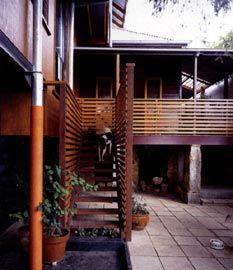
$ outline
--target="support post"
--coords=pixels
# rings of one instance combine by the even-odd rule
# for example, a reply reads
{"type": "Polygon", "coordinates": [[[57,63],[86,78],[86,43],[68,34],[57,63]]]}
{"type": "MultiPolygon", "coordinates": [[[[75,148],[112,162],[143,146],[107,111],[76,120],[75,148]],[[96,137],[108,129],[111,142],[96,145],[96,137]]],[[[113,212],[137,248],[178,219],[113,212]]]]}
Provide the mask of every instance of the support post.
{"type": "Polygon", "coordinates": [[[126,137],[127,135],[126,142],[126,153],[127,153],[125,165],[126,169],[125,182],[126,180],[126,217],[127,215],[126,222],[126,229],[125,238],[126,242],[131,240],[132,222],[132,204],[131,200],[132,194],[132,189],[133,157],[133,108],[134,86],[134,72],[135,64],[133,63],[127,63],[126,66],[127,66],[126,71],[127,69],[127,83],[126,110],[127,124],[126,137]]]}
{"type": "Polygon", "coordinates": [[[116,95],[117,95],[120,85],[120,54],[117,54],[116,57],[116,95]]]}
{"type": "Polygon", "coordinates": [[[109,47],[112,47],[112,0],[109,0],[109,47]]]}
{"type": "Polygon", "coordinates": [[[200,204],[200,200],[201,180],[201,146],[199,145],[191,145],[189,157],[189,171],[188,182],[189,180],[188,186],[188,190],[187,197],[186,199],[188,203],[193,203],[200,204]]]}
{"type": "Polygon", "coordinates": [[[196,56],[195,54],[194,63],[194,69],[193,84],[193,93],[194,91],[193,95],[193,98],[196,99],[197,91],[197,77],[198,61],[198,55],[199,57],[198,53],[196,56]]]}
{"type": "Polygon", "coordinates": [[[33,72],[33,86],[32,95],[31,118],[30,163],[30,206],[29,210],[30,222],[30,229],[29,266],[30,270],[42,270],[42,213],[38,209],[38,207],[42,201],[43,197],[43,86],[42,63],[42,0],[34,0],[33,5],[33,61],[34,65],[33,72]]]}
{"type": "Polygon", "coordinates": [[[69,61],[68,76],[68,80],[70,88],[73,90],[73,74],[74,56],[74,24],[75,8],[75,4],[73,0],[70,5],[70,25],[69,32],[70,30],[69,37],[69,61]]]}

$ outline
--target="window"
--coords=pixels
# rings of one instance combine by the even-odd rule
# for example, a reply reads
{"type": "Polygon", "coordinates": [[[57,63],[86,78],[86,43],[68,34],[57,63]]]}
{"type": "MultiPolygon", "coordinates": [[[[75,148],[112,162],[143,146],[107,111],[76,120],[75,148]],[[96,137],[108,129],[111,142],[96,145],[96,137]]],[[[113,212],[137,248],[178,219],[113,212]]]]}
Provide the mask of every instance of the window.
{"type": "Polygon", "coordinates": [[[155,99],[162,98],[162,80],[159,78],[146,78],[145,83],[145,89],[144,98],[147,99],[155,99]]]}
{"type": "Polygon", "coordinates": [[[96,79],[96,98],[112,98],[112,83],[111,78],[104,78],[100,77],[96,79]]]}

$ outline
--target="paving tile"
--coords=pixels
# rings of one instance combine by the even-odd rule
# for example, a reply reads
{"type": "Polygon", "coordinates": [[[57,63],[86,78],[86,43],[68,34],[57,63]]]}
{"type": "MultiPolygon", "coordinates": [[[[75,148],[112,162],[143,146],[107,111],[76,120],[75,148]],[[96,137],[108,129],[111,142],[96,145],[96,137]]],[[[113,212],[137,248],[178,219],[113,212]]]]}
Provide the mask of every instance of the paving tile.
{"type": "Polygon", "coordinates": [[[159,216],[173,216],[173,214],[171,212],[167,211],[156,211],[156,214],[159,216]]]}
{"type": "Polygon", "coordinates": [[[149,220],[150,218],[150,222],[160,222],[159,217],[155,215],[150,215],[149,220]]]}
{"type": "Polygon", "coordinates": [[[211,253],[215,256],[213,257],[220,258],[232,258],[233,260],[233,248],[225,246],[226,247],[222,250],[216,250],[209,247],[206,248],[209,250],[210,254],[211,253]]]}
{"type": "Polygon", "coordinates": [[[197,238],[201,243],[203,246],[208,247],[210,246],[210,240],[214,237],[210,237],[200,236],[202,237],[197,237],[197,238]]]}
{"type": "Polygon", "coordinates": [[[196,208],[192,209],[186,209],[187,213],[188,211],[192,216],[197,217],[205,217],[206,215],[207,214],[203,212],[196,208]]]}
{"type": "Polygon", "coordinates": [[[150,222],[150,223],[146,228],[146,229],[150,236],[151,235],[169,235],[169,232],[168,231],[163,225],[152,222],[150,222]]]}
{"type": "Polygon", "coordinates": [[[194,237],[178,236],[174,236],[174,238],[178,244],[179,245],[184,245],[199,246],[201,245],[199,241],[194,237]]]}
{"type": "Polygon", "coordinates": [[[187,256],[191,258],[191,257],[206,258],[213,257],[213,256],[205,247],[199,246],[184,246],[182,245],[181,247],[184,252],[187,256]]]}
{"type": "Polygon", "coordinates": [[[160,257],[184,257],[185,255],[179,246],[172,245],[168,246],[170,245],[158,245],[160,246],[156,246],[155,248],[157,252],[160,257]]]}
{"type": "Polygon", "coordinates": [[[219,260],[227,270],[233,270],[233,259],[226,259],[220,258],[219,260]]]}
{"type": "Polygon", "coordinates": [[[183,228],[179,229],[181,228],[169,228],[168,230],[170,234],[172,234],[174,236],[192,236],[192,235],[187,229],[183,228]]]}
{"type": "Polygon", "coordinates": [[[216,259],[212,258],[190,258],[190,260],[192,264],[195,268],[197,270],[224,270],[224,268],[216,259]]]}
{"type": "Polygon", "coordinates": [[[207,229],[206,229],[191,228],[190,227],[189,232],[190,230],[193,235],[198,237],[199,236],[213,236],[213,237],[215,236],[212,232],[207,229]]]}
{"type": "Polygon", "coordinates": [[[198,221],[196,220],[185,220],[181,221],[184,226],[189,229],[206,229],[206,227],[198,221]]]}
{"type": "Polygon", "coordinates": [[[225,227],[214,219],[215,218],[209,217],[197,217],[197,220],[202,224],[208,229],[225,229],[225,227]]]}
{"type": "Polygon", "coordinates": [[[131,243],[150,243],[151,241],[149,236],[148,235],[144,235],[144,234],[142,235],[132,235],[132,239],[131,243]]]}
{"type": "Polygon", "coordinates": [[[161,257],[160,259],[165,270],[190,270],[194,269],[190,262],[186,259],[188,258],[180,257],[161,257]]]}
{"type": "Polygon", "coordinates": [[[173,238],[169,235],[167,236],[152,236],[151,239],[154,247],[157,247],[161,245],[177,245],[177,244],[173,238]]]}
{"type": "Polygon", "coordinates": [[[132,231],[132,241],[139,241],[137,240],[141,241],[142,236],[144,238],[148,238],[149,240],[149,236],[146,230],[141,230],[143,231],[132,231]]]}
{"type": "Polygon", "coordinates": [[[227,246],[232,247],[233,247],[233,237],[220,237],[220,238],[227,246]]]}
{"type": "Polygon", "coordinates": [[[163,268],[158,258],[149,256],[131,256],[131,263],[132,261],[133,270],[162,270],[163,268]]]}
{"type": "Polygon", "coordinates": [[[168,207],[168,210],[172,212],[184,212],[185,210],[183,208],[175,207],[168,207]]]}
{"type": "Polygon", "coordinates": [[[146,243],[143,242],[139,243],[129,242],[128,245],[131,257],[132,256],[152,256],[157,257],[157,255],[151,241],[146,243]]]}
{"type": "Polygon", "coordinates": [[[165,224],[177,224],[175,223],[180,224],[179,220],[175,217],[160,217],[161,221],[165,224]]]}
{"type": "Polygon", "coordinates": [[[213,230],[214,233],[218,236],[232,236],[233,238],[233,231],[229,230],[213,230]]]}
{"type": "Polygon", "coordinates": [[[158,211],[168,211],[168,209],[166,207],[162,206],[151,206],[152,208],[155,212],[158,211]]]}

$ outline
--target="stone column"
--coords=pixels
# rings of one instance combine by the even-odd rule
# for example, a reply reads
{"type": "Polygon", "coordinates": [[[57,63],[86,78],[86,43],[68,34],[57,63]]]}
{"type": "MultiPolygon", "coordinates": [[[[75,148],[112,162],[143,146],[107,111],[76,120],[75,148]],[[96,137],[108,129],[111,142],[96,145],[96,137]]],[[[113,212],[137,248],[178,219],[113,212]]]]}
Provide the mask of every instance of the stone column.
{"type": "Polygon", "coordinates": [[[187,197],[187,202],[190,203],[200,203],[200,199],[201,179],[201,146],[199,145],[191,145],[189,159],[189,181],[187,197]]]}

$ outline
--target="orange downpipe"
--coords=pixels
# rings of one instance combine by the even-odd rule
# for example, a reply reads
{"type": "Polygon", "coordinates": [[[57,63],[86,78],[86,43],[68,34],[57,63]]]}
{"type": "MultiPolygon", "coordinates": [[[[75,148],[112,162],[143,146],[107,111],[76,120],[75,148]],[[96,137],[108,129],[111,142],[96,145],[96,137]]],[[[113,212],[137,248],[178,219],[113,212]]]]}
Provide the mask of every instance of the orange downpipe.
{"type": "Polygon", "coordinates": [[[30,253],[29,268],[31,270],[42,270],[42,213],[38,210],[38,206],[39,206],[43,199],[43,106],[31,106],[31,130],[30,153],[30,207],[29,211],[30,217],[30,240],[29,255],[30,253]]]}

